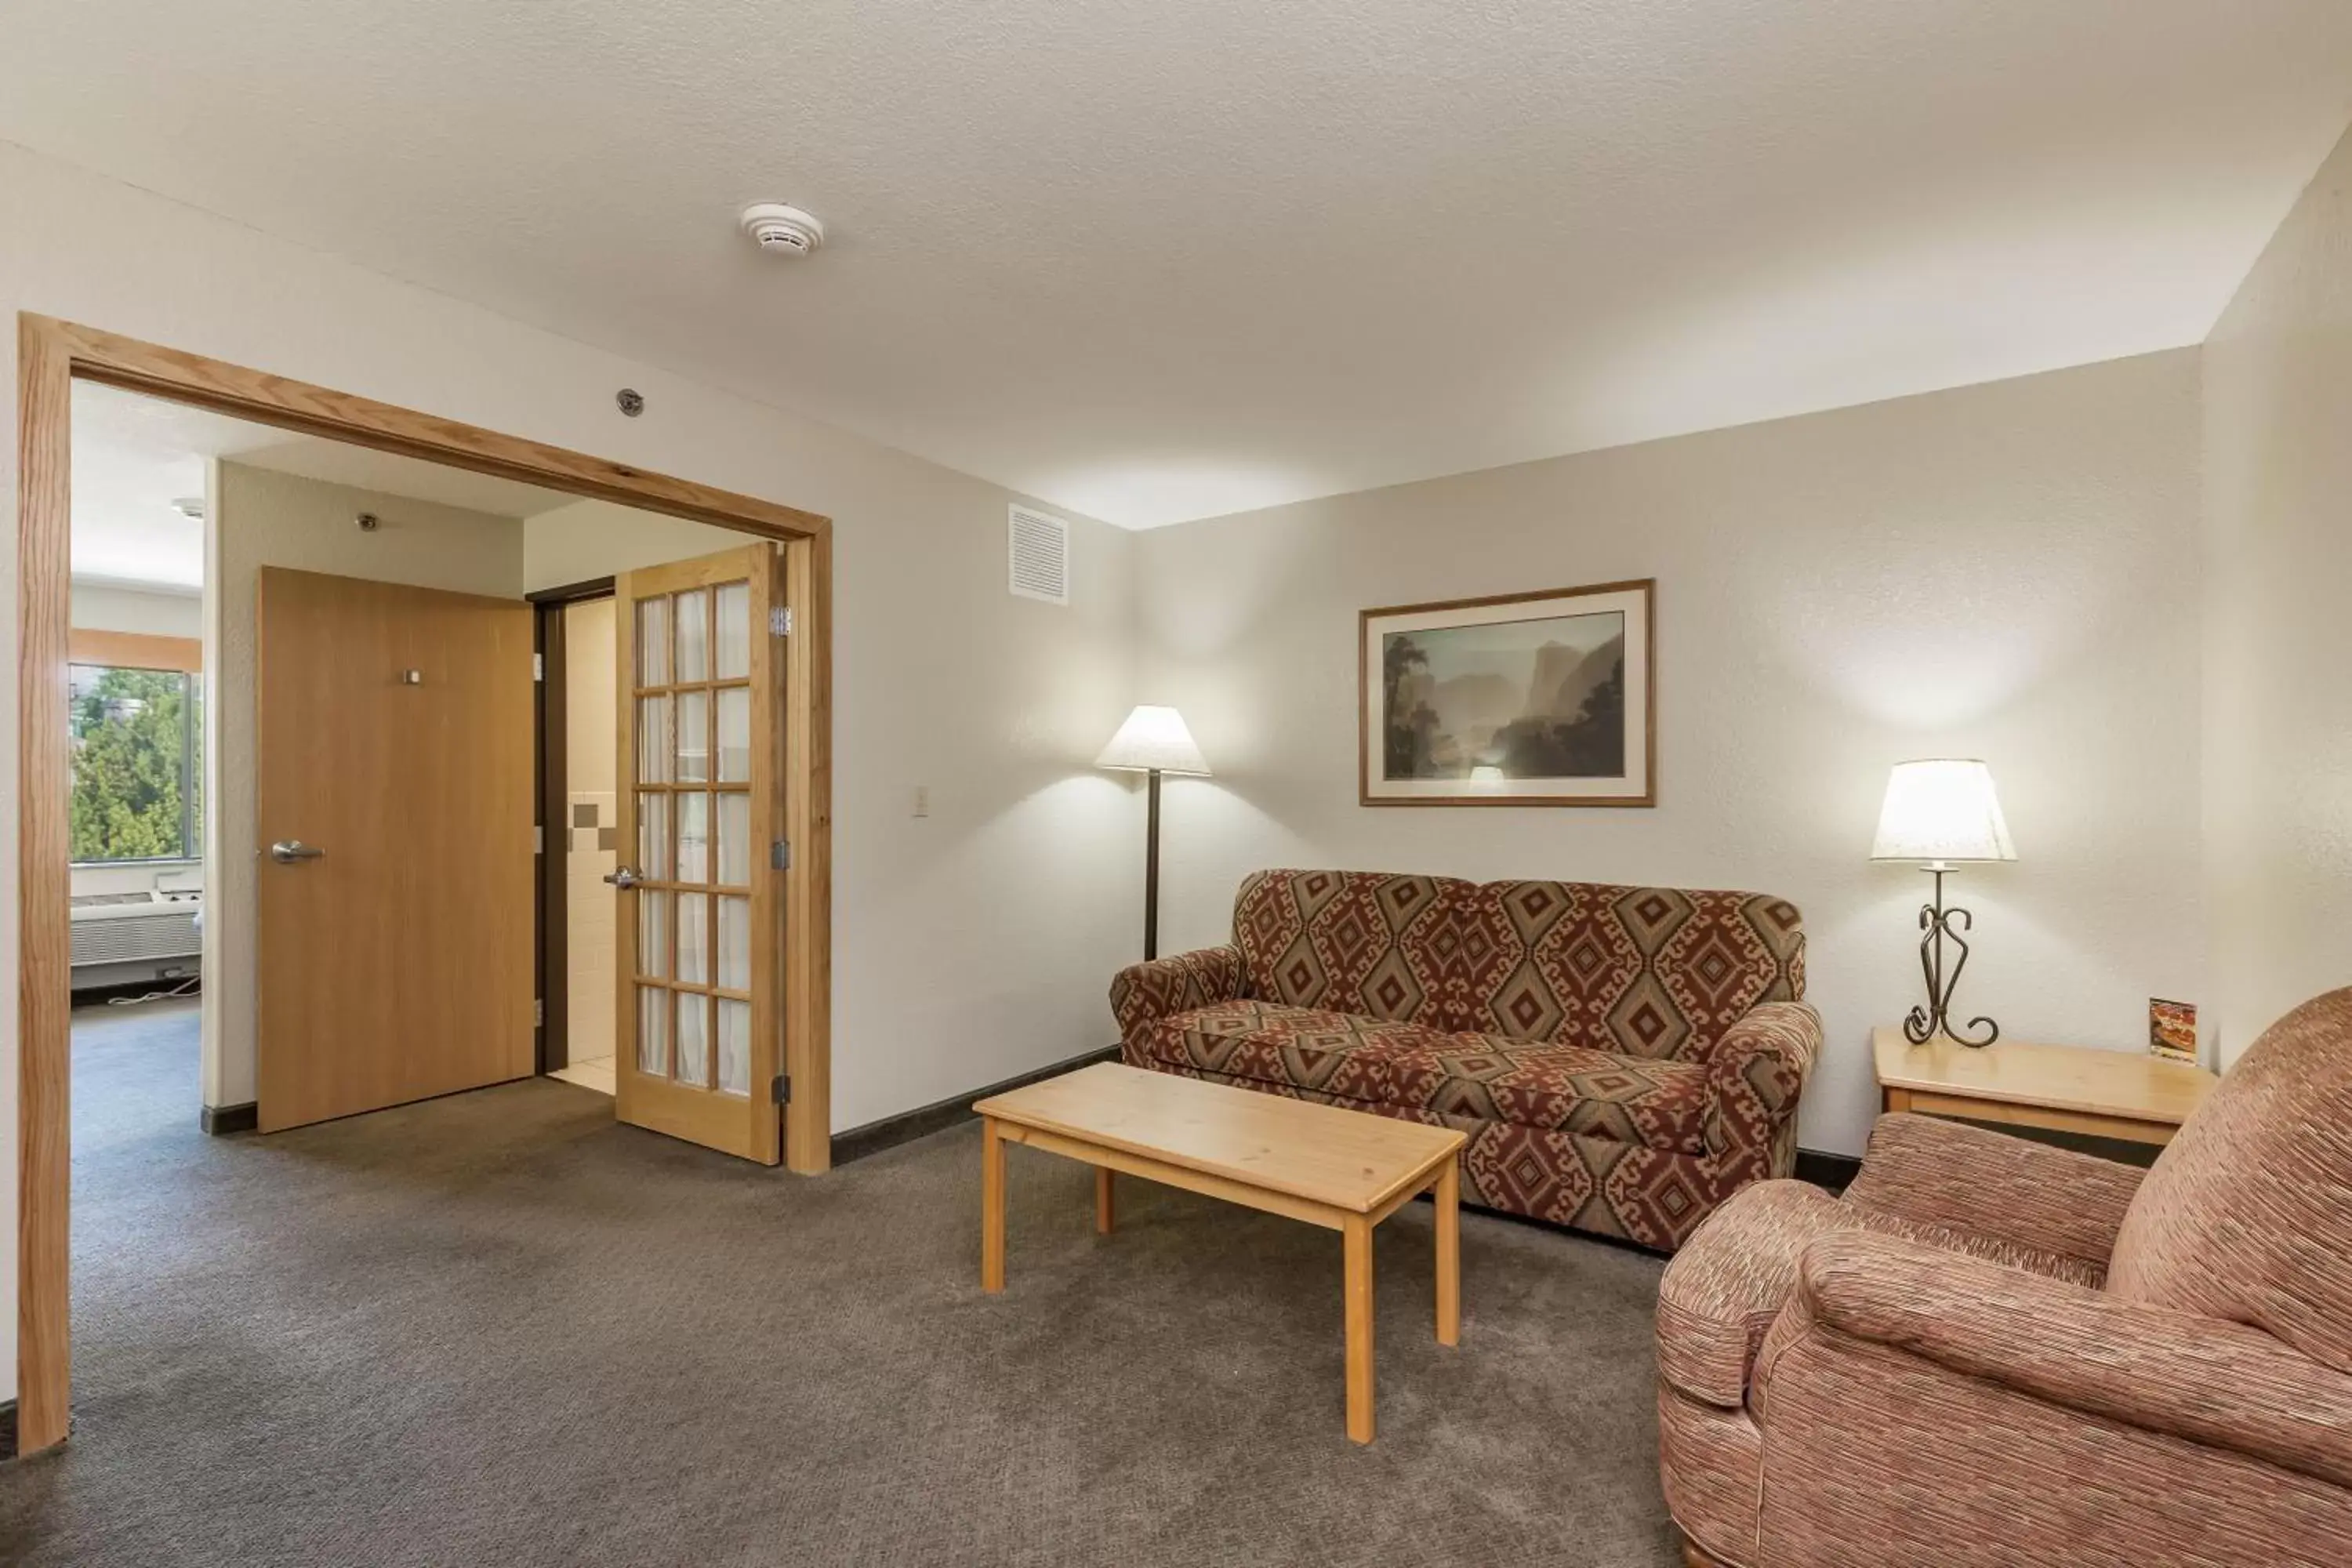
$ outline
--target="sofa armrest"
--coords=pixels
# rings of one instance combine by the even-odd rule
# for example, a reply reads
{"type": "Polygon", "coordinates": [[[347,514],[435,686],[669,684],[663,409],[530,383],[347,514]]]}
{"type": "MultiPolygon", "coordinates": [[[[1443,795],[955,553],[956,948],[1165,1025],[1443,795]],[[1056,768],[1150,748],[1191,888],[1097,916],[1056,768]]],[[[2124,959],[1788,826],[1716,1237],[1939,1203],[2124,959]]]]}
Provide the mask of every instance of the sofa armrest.
{"type": "Polygon", "coordinates": [[[1788,1175],[1794,1166],[1796,1118],[1802,1089],[1823,1041],[1820,1017],[1810,1005],[1801,1002],[1769,1002],[1751,1008],[1715,1044],[1706,1059],[1708,1100],[1703,1135],[1725,1192],[1750,1181],[1788,1175]]]}
{"type": "Polygon", "coordinates": [[[1911,1113],[1881,1115],[1873,1128],[1861,1170],[1844,1197],[1858,1206],[2092,1264],[2104,1272],[2126,1212],[2144,1173],[2139,1168],[1964,1124],[1911,1113]]]}
{"type": "Polygon", "coordinates": [[[1805,1250],[1798,1287],[1803,1310],[1820,1324],[1859,1340],[1887,1345],[2046,1402],[2149,1430],[2235,1451],[2341,1486],[2352,1486],[2352,1379],[2243,1324],[2118,1300],[2105,1292],[1895,1237],[1858,1230],[1819,1237],[1805,1250]]]}
{"type": "Polygon", "coordinates": [[[1245,989],[1245,974],[1242,955],[1236,946],[1223,945],[1139,963],[1120,971],[1112,983],[1108,997],[1123,1039],[1132,1042],[1149,1024],[1188,1009],[1241,998],[1245,989]]]}

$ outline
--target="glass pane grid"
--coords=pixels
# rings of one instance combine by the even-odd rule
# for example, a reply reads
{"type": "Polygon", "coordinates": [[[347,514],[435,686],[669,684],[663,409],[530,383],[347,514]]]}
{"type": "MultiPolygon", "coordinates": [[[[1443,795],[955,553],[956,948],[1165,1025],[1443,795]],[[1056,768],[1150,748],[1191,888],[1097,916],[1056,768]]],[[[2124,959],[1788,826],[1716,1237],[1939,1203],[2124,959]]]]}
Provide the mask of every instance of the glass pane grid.
{"type": "Polygon", "coordinates": [[[702,994],[681,992],[677,994],[676,1049],[677,1081],[688,1087],[702,1089],[709,1088],[708,1048],[710,1000],[702,994]]]}
{"type": "Polygon", "coordinates": [[[636,657],[635,684],[641,689],[667,685],[670,668],[667,599],[660,597],[642,599],[637,603],[635,644],[636,657]]]}
{"type": "Polygon", "coordinates": [[[677,694],[677,771],[673,776],[680,783],[708,782],[710,776],[710,754],[708,718],[711,699],[706,689],[695,688],[679,690],[677,694]]]}
{"type": "Polygon", "coordinates": [[[640,1071],[691,1088],[748,1099],[751,1016],[750,891],[753,869],[750,829],[751,598],[749,583],[738,581],[639,600],[637,667],[633,683],[638,699],[638,844],[644,874],[639,910],[640,1071]]]}
{"type": "Polygon", "coordinates": [[[748,1097],[750,1089],[751,1006],[745,1002],[721,999],[716,1003],[717,1088],[720,1093],[748,1097]]]}
{"type": "Polygon", "coordinates": [[[715,589],[713,626],[714,637],[713,674],[720,679],[749,677],[751,639],[750,584],[744,581],[719,584],[715,589]]]}
{"type": "Polygon", "coordinates": [[[709,666],[709,600],[707,590],[697,587],[676,595],[674,620],[675,651],[673,665],[676,680],[681,684],[707,681],[709,666]]]}

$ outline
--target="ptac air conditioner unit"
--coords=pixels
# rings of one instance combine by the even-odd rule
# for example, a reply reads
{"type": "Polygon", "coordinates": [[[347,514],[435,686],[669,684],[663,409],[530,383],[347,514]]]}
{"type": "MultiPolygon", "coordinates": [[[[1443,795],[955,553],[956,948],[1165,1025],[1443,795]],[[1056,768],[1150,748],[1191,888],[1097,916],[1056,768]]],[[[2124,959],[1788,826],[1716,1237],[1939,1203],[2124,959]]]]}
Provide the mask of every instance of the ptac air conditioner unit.
{"type": "Polygon", "coordinates": [[[200,892],[162,892],[143,890],[79,895],[71,899],[70,985],[76,991],[188,977],[197,973],[201,945],[199,921],[203,905],[200,892]]]}

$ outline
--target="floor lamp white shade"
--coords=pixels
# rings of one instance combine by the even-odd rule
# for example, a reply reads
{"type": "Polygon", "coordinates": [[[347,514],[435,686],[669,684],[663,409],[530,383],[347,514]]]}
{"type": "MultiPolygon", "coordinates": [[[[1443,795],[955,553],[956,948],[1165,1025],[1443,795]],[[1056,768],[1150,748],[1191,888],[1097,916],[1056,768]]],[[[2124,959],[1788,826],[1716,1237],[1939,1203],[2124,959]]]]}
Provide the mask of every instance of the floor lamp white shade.
{"type": "Polygon", "coordinates": [[[1144,957],[1148,960],[1157,957],[1157,911],[1159,876],[1159,837],[1161,775],[1166,773],[1207,776],[1211,770],[1177,709],[1160,705],[1138,705],[1096,760],[1097,768],[1146,772],[1148,778],[1146,890],[1144,957]]]}
{"type": "Polygon", "coordinates": [[[1171,706],[1137,705],[1095,762],[1096,767],[1117,770],[1169,773],[1206,776],[1212,772],[1179,711],[1171,706]]]}

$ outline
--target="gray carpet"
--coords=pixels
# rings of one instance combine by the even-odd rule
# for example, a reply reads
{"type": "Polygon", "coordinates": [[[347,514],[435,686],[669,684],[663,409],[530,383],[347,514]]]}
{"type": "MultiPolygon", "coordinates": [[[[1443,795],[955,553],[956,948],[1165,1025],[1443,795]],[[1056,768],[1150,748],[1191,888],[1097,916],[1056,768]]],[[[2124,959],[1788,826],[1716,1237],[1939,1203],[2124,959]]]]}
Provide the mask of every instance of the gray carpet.
{"type": "Polygon", "coordinates": [[[977,1134],[968,1124],[810,1181],[759,1170],[611,1121],[609,1100],[541,1079],[275,1136],[209,1139],[197,1131],[194,1006],[78,1013],[75,1094],[77,1434],[66,1450],[0,1468],[0,1561],[23,1565],[378,1564],[528,1568],[602,1564],[1149,1565],[1666,1564],[1675,1560],[1654,1473],[1651,1326],[1655,1259],[1484,1215],[1464,1218],[1464,1342],[1446,1352],[1431,1336],[1430,1210],[1412,1205],[1377,1233],[1380,1441],[1359,1450],[1342,1436],[1339,1242],[1334,1234],[1127,1182],[1119,1233],[1097,1238],[1087,1169],[1012,1149],[1010,1289],[993,1300],[977,1290],[977,1134]]]}

